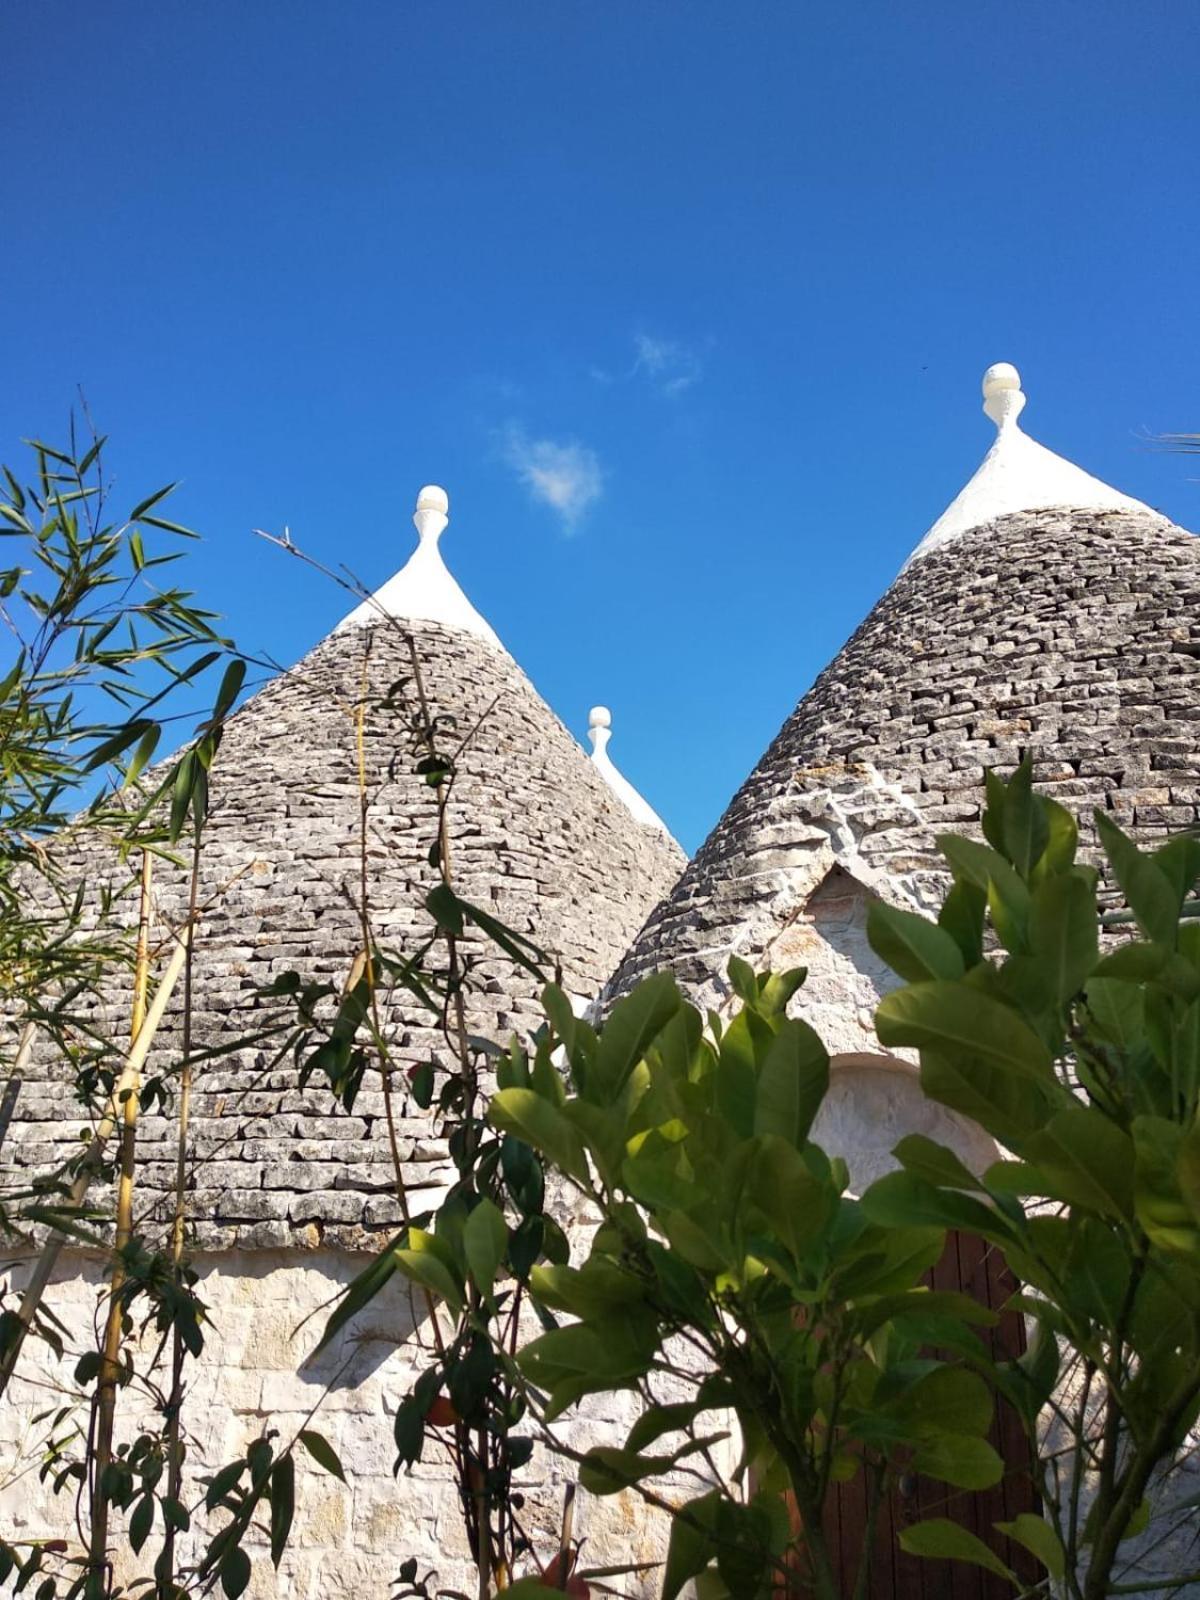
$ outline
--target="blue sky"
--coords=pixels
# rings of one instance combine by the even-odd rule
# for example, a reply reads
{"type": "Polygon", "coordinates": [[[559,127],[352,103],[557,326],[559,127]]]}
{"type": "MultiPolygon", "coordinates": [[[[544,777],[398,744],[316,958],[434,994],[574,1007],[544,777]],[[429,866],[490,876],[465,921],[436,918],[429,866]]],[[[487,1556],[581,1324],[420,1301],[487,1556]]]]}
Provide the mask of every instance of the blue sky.
{"type": "Polygon", "coordinates": [[[3,352],[0,459],[13,461],[22,434],[57,439],[82,384],[129,496],[181,477],[176,513],[206,534],[190,578],[244,646],[292,662],[348,609],[343,596],[250,535],[289,524],[297,543],[378,585],[408,556],[416,488],[439,481],[452,496],[444,553],[461,582],[566,723],[582,736],[593,701],[614,709],[613,756],[691,849],[700,841],[802,691],[857,624],[990,443],[977,385],[990,361],[1015,361],[1030,397],[1024,423],[1043,442],[1193,528],[1200,524],[1195,462],[1146,450],[1140,430],[1200,430],[1197,333],[1200,10],[1192,0],[924,0],[844,6],[737,0],[437,3],[207,0],[194,6],[43,1],[0,17],[3,352]]]}

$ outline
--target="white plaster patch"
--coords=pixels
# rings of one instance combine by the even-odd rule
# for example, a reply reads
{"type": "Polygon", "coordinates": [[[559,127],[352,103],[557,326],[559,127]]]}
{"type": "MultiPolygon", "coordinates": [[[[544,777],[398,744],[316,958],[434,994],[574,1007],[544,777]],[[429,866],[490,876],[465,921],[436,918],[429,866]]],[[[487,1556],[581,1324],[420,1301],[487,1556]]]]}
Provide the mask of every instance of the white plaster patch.
{"type": "Polygon", "coordinates": [[[906,1062],[880,1055],[836,1057],[832,1065],[830,1088],[812,1128],[812,1138],[830,1155],[842,1156],[848,1163],[851,1191],[860,1195],[870,1184],[899,1166],[892,1152],[901,1138],[918,1133],[953,1150],[969,1169],[980,1175],[1000,1154],[990,1137],[974,1123],[924,1097],[915,1070],[906,1062]]]}
{"type": "Polygon", "coordinates": [[[1013,512],[1069,507],[1103,510],[1124,509],[1156,515],[1152,509],[1097,479],[1025,435],[1017,419],[1026,402],[1015,367],[1002,363],[988,369],[983,381],[984,410],[997,424],[997,437],[974,476],[927,533],[909,558],[910,563],[976,528],[1013,512]]]}
{"type": "Polygon", "coordinates": [[[375,626],[385,617],[437,622],[472,634],[502,649],[499,637],[471,603],[442,560],[439,545],[440,536],[448,524],[448,496],[438,486],[428,486],[421,490],[413,520],[419,535],[419,544],[403,568],[338,624],[335,633],[350,628],[375,626]]]}
{"type": "Polygon", "coordinates": [[[607,746],[611,736],[611,713],[605,706],[595,706],[589,713],[589,739],[592,745],[592,761],[595,768],[637,821],[645,826],[657,829],[671,837],[665,824],[649,804],[617,768],[607,753],[607,746]]]}

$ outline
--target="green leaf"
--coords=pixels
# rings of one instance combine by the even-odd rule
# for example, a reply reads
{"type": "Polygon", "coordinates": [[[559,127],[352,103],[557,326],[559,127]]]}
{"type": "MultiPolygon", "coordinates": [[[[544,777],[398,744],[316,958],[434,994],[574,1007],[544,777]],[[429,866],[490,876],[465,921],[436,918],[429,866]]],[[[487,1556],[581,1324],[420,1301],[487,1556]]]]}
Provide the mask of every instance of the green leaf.
{"type": "Polygon", "coordinates": [[[406,1234],[402,1233],[391,1240],[366,1268],[350,1282],[329,1319],[314,1351],[314,1355],[324,1349],[348,1322],[373,1300],[398,1268],[397,1251],[406,1234]]]}
{"type": "Polygon", "coordinates": [[[953,938],[961,954],[965,968],[969,969],[977,965],[983,958],[983,936],[987,902],[986,890],[963,878],[958,878],[947,894],[938,917],[938,925],[953,938]]]}
{"type": "Polygon", "coordinates": [[[728,1267],[730,1262],[720,1248],[722,1241],[681,1210],[668,1210],[660,1217],[661,1225],[673,1252],[683,1261],[705,1273],[717,1273],[728,1267]]]}
{"type": "Polygon", "coordinates": [[[1014,1010],[963,982],[932,981],[915,984],[885,996],[876,1012],[877,1031],[882,1044],[928,1048],[950,1059],[992,1065],[1039,1084],[1054,1083],[1052,1054],[1014,1010]]]}
{"type": "Polygon", "coordinates": [[[737,955],[731,955],[727,965],[727,974],[734,993],[747,1005],[757,1005],[759,994],[757,975],[751,965],[737,955]]]}
{"type": "Polygon", "coordinates": [[[241,690],[246,674],[246,662],[239,658],[235,658],[227,666],[218,691],[211,718],[212,723],[219,723],[225,718],[241,690]]]}
{"type": "Polygon", "coordinates": [[[1132,1139],[1097,1108],[1077,1105],[1056,1113],[1044,1127],[1027,1140],[1023,1151],[1052,1184],[1046,1195],[1123,1221],[1132,1220],[1135,1153],[1132,1139]]]}
{"type": "Polygon", "coordinates": [[[503,1214],[491,1200],[485,1197],[480,1200],[468,1217],[463,1232],[463,1246],[469,1270],[475,1283],[486,1298],[492,1297],[496,1275],[504,1258],[508,1242],[508,1228],[503,1214]]]}
{"type": "Polygon", "coordinates": [[[937,844],[949,862],[957,877],[967,880],[986,893],[998,934],[1008,950],[1020,950],[1024,948],[1029,908],[1029,890],[1021,878],[998,852],[974,841],[954,835],[937,835],[937,844]]]}
{"type": "Polygon", "coordinates": [[[426,897],[425,906],[441,931],[456,937],[461,937],[464,932],[464,924],[463,905],[450,887],[444,882],[435,886],[426,897]]]}
{"type": "Polygon", "coordinates": [[[169,824],[169,836],[172,842],[177,841],[182,833],[186,820],[188,808],[191,803],[196,774],[202,771],[193,752],[187,752],[180,760],[177,766],[173,785],[169,824]]]}
{"type": "Polygon", "coordinates": [[[1077,995],[1098,961],[1097,915],[1094,886],[1086,869],[1080,869],[1044,880],[1033,892],[1030,921],[1030,943],[1032,952],[1059,1003],[1064,1006],[1077,995]]]}
{"type": "Polygon", "coordinates": [[[573,1052],[579,1024],[569,998],[559,985],[551,983],[545,985],[541,994],[542,1007],[555,1033],[565,1046],[569,1057],[573,1052]]]}
{"type": "Polygon", "coordinates": [[[277,1460],[271,1475],[270,1490],[270,1542],[272,1562],[277,1569],[285,1549],[293,1520],[295,1497],[294,1493],[295,1475],[294,1459],[290,1451],[277,1460]]]}
{"type": "Polygon", "coordinates": [[[204,1503],[206,1510],[212,1511],[237,1483],[246,1467],[245,1459],[239,1459],[228,1464],[217,1472],[207,1486],[204,1503]]]}
{"type": "Polygon", "coordinates": [[[181,1502],[169,1496],[164,1496],[161,1503],[162,1513],[164,1522],[178,1531],[185,1532],[190,1529],[190,1514],[181,1502]]]}
{"type": "Polygon", "coordinates": [[[1105,812],[1097,809],[1093,814],[1102,845],[1128,903],[1141,929],[1151,941],[1174,948],[1177,934],[1179,903],[1171,881],[1150,856],[1142,853],[1105,812]]]}
{"type": "Polygon", "coordinates": [[[158,744],[161,734],[161,725],[155,724],[148,728],[142,737],[126,769],[123,787],[127,787],[134,783],[151,758],[158,744]]]}
{"type": "Polygon", "coordinates": [[[1184,832],[1173,837],[1167,844],[1154,851],[1151,859],[1170,884],[1179,910],[1200,876],[1200,839],[1184,832]]]}
{"type": "Polygon", "coordinates": [[[140,1497],[130,1517],[128,1527],[128,1536],[131,1547],[135,1553],[139,1553],[149,1536],[153,1524],[155,1503],[153,1493],[147,1492],[140,1497]]]}
{"type": "Polygon", "coordinates": [[[1040,796],[1040,803],[1048,828],[1047,842],[1034,879],[1051,873],[1065,871],[1074,864],[1078,838],[1078,828],[1072,813],[1061,804],[1045,796],[1040,796]]]}
{"type": "Polygon", "coordinates": [[[84,767],[84,772],[90,772],[119,756],[131,745],[149,731],[154,731],[154,725],[145,719],[134,719],[124,725],[90,752],[84,767]]]}
{"type": "Polygon", "coordinates": [[[426,1060],[419,1063],[411,1070],[410,1083],[410,1091],[417,1106],[424,1110],[428,1109],[432,1102],[435,1083],[434,1076],[434,1065],[432,1060],[426,1060]]]}
{"type": "Polygon", "coordinates": [[[880,900],[873,900],[869,908],[867,926],[868,937],[874,951],[901,977],[908,981],[960,978],[965,970],[962,952],[950,933],[924,917],[891,906],[880,900]]]}
{"type": "Polygon", "coordinates": [[[671,1455],[643,1455],[631,1450],[602,1446],[589,1449],[579,1467],[579,1482],[585,1490],[600,1497],[619,1492],[649,1477],[660,1475],[669,1470],[676,1458],[671,1455]]]}
{"type": "Polygon", "coordinates": [[[661,1590],[661,1600],[676,1600],[685,1585],[708,1566],[717,1549],[716,1529],[720,1503],[720,1493],[714,1490],[687,1503],[678,1510],[673,1518],[661,1590]]]}
{"type": "Polygon", "coordinates": [[[756,1081],[759,1044],[768,1050],[775,1037],[770,1026],[751,1009],[743,1008],[733,1019],[720,1038],[715,1079],[716,1106],[719,1113],[738,1135],[745,1138],[752,1137],[755,1117],[757,1085],[756,1081]]]}
{"type": "Polygon", "coordinates": [[[445,1301],[455,1314],[460,1313],[464,1304],[460,1272],[450,1247],[440,1236],[415,1228],[408,1228],[403,1246],[395,1248],[396,1266],[409,1279],[445,1301]]]}
{"type": "Polygon", "coordinates": [[[1200,1124],[1194,1123],[1183,1135],[1178,1145],[1177,1172],[1181,1193],[1199,1224],[1200,1222],[1200,1124]]]}
{"type": "Polygon", "coordinates": [[[667,1433],[680,1431],[690,1426],[700,1412],[718,1403],[706,1399],[701,1401],[651,1405],[635,1422],[628,1435],[625,1448],[631,1452],[640,1452],[667,1433]]]}
{"type": "Polygon", "coordinates": [[[609,1257],[594,1252],[578,1269],[565,1265],[536,1265],[530,1273],[530,1284],[536,1298],[541,1304],[587,1320],[595,1320],[616,1312],[621,1306],[644,1303],[648,1288],[643,1279],[626,1270],[609,1257]]]}
{"type": "Polygon", "coordinates": [[[583,1183],[588,1181],[589,1173],[583,1143],[577,1130],[562,1112],[531,1090],[513,1088],[500,1091],[493,1096],[489,1110],[489,1121],[498,1129],[515,1135],[543,1153],[561,1171],[583,1183]]]}
{"type": "Polygon", "coordinates": [[[165,486],[146,498],[137,505],[130,514],[128,519],[129,523],[135,523],[142,519],[145,514],[163,501],[180,485],[176,482],[165,486]]]}
{"type": "Polygon", "coordinates": [[[983,1192],[983,1185],[952,1150],[922,1135],[915,1134],[903,1137],[895,1147],[893,1153],[905,1170],[937,1187],[983,1192]]]}
{"type": "Polygon", "coordinates": [[[980,1539],[959,1524],[943,1517],[915,1524],[899,1531],[899,1544],[904,1551],[915,1556],[961,1561],[980,1566],[1012,1582],[1018,1588],[1022,1587],[1013,1573],[980,1539]]]}
{"type": "Polygon", "coordinates": [[[1026,754],[1006,786],[1002,822],[1002,828],[1005,851],[1019,874],[1027,879],[1041,857],[1049,838],[1049,827],[1038,798],[1032,790],[1033,767],[1031,758],[1026,754]]]}
{"type": "MultiPolygon", "coordinates": [[[[922,1288],[877,1297],[854,1307],[846,1317],[845,1326],[857,1339],[867,1339],[884,1323],[889,1321],[915,1323],[923,1328],[935,1326],[951,1327],[957,1324],[960,1332],[967,1332],[965,1325],[995,1326],[999,1320],[996,1314],[970,1295],[953,1291],[939,1291],[922,1288]]],[[[982,1348],[968,1332],[967,1348],[976,1351],[982,1348]]],[[[941,1343],[940,1339],[929,1342],[941,1343]]]]}
{"type": "Polygon", "coordinates": [[[593,1067],[588,1076],[588,1087],[597,1082],[604,1103],[609,1103],[619,1095],[629,1075],[666,1024],[680,1008],[682,1000],[673,977],[663,972],[644,980],[614,1006],[600,1031],[593,1067]]]}
{"type": "Polygon", "coordinates": [[[1134,1196],[1138,1220],[1151,1240],[1163,1249],[1193,1256],[1200,1244],[1197,1232],[1197,1214],[1193,1204],[1193,1159],[1197,1137],[1195,1129],[1186,1131],[1173,1121],[1153,1116],[1134,1117],[1132,1128],[1136,1157],[1134,1196]]]}
{"type": "Polygon", "coordinates": [[[232,1545],[226,1551],[220,1560],[219,1575],[223,1590],[228,1600],[236,1600],[247,1588],[251,1574],[251,1564],[249,1556],[238,1545],[232,1545]]]}
{"type": "Polygon", "coordinates": [[[660,1327],[655,1316],[643,1307],[627,1304],[603,1319],[556,1328],[527,1344],[518,1354],[519,1366],[534,1385],[550,1392],[545,1420],[552,1420],[584,1395],[634,1387],[648,1372],[659,1344],[660,1327]]]}
{"type": "Polygon", "coordinates": [[[540,981],[544,981],[544,968],[550,960],[543,950],[532,941],[473,904],[460,900],[458,904],[462,915],[472,922],[517,965],[540,981]]]}
{"type": "Polygon", "coordinates": [[[966,982],[938,981],[914,985],[886,996],[875,1013],[878,1036],[884,1044],[918,1046],[921,1051],[921,1084],[927,1096],[977,1121],[1001,1142],[1010,1145],[1045,1122],[1066,1094],[1055,1079],[1050,1051],[1013,1010],[966,982]]]}
{"type": "Polygon", "coordinates": [[[990,1239],[1008,1240],[1012,1234],[999,1210],[955,1189],[938,1188],[909,1170],[887,1172],[866,1189],[860,1202],[864,1216],[884,1227],[934,1227],[972,1231],[990,1239]]]}
{"type": "Polygon", "coordinates": [[[984,1438],[957,1433],[943,1432],[921,1443],[914,1453],[912,1466],[919,1473],[964,1489],[981,1490],[999,1483],[1004,1474],[1004,1463],[996,1451],[984,1438]]]}
{"type": "Polygon", "coordinates": [[[798,1147],[804,1143],[827,1090],[829,1081],[829,1057],[819,1037],[808,1024],[798,1019],[784,1019],[762,1065],[755,1092],[753,1131],[757,1135],[774,1135],[798,1147]]]}
{"type": "Polygon", "coordinates": [[[1052,1526],[1041,1517],[1031,1513],[1021,1513],[1012,1521],[994,1523],[997,1530],[1003,1533],[1034,1555],[1055,1580],[1062,1580],[1065,1569],[1065,1553],[1058,1535],[1052,1526]]]}
{"type": "Polygon", "coordinates": [[[187,538],[194,539],[199,537],[193,530],[174,522],[144,513],[138,520],[149,526],[187,538]]]}
{"type": "Polygon", "coordinates": [[[299,1439],[313,1460],[328,1473],[345,1483],[345,1476],[338,1456],[323,1435],[313,1430],[302,1430],[299,1434],[299,1439]]]}
{"type": "MultiPolygon", "coordinates": [[[[761,1150],[750,1170],[749,1195],[787,1248],[796,1259],[828,1223],[838,1202],[831,1184],[822,1184],[813,1174],[800,1153],[789,1140],[775,1136],[763,1136],[761,1150]]],[[[673,1231],[670,1242],[676,1244],[676,1235],[673,1231]]]]}

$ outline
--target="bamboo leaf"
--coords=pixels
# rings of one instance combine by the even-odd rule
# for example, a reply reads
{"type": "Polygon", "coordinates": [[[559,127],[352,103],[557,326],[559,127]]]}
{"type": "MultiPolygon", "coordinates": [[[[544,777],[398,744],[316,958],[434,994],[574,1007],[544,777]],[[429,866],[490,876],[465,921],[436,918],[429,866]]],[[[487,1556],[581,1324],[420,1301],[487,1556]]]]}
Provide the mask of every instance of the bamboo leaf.
{"type": "Polygon", "coordinates": [[[299,1439],[313,1460],[327,1472],[345,1483],[346,1481],[341,1463],[336,1453],[322,1434],[313,1430],[302,1430],[299,1435],[299,1439]]]}
{"type": "Polygon", "coordinates": [[[294,1501],[295,1469],[293,1456],[289,1451],[277,1461],[271,1474],[270,1491],[270,1527],[271,1555],[274,1566],[278,1567],[286,1546],[294,1515],[294,1501]]]}
{"type": "Polygon", "coordinates": [[[172,483],[160,489],[140,502],[129,515],[128,522],[135,523],[142,520],[145,514],[163,501],[178,487],[178,483],[172,483]]]}

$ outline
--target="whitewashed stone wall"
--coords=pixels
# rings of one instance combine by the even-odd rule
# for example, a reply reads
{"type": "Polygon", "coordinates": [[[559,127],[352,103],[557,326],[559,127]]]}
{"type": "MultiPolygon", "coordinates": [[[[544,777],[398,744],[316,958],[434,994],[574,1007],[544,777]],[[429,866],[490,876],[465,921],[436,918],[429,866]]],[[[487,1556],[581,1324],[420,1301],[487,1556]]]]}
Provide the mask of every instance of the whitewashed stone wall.
{"type": "MultiPolygon", "coordinates": [[[[193,1367],[184,1416],[188,1446],[186,1503],[191,1507],[203,1498],[203,1479],[234,1458],[269,1426],[286,1442],[304,1425],[321,1431],[337,1451],[349,1480],[346,1487],[298,1453],[296,1516],[289,1550],[276,1573],[261,1532],[247,1546],[253,1561],[251,1597],[285,1596],[295,1600],[383,1600],[402,1561],[412,1555],[446,1584],[473,1590],[457,1501],[445,1462],[434,1445],[413,1471],[392,1476],[394,1412],[424,1365],[427,1336],[405,1286],[395,1279],[320,1357],[310,1358],[327,1316],[326,1304],[370,1259],[354,1251],[237,1250],[198,1257],[199,1287],[213,1323],[203,1356],[193,1367]]],[[[36,1472],[47,1425],[32,1422],[37,1413],[58,1408],[77,1392],[71,1373],[80,1352],[96,1346],[95,1323],[103,1292],[103,1264],[98,1258],[64,1253],[46,1301],[71,1332],[71,1345],[61,1362],[42,1344],[27,1344],[9,1402],[0,1408],[0,1526],[8,1539],[62,1538],[72,1525],[72,1489],[56,1497],[36,1472]]],[[[574,1524],[590,1564],[662,1559],[663,1525],[630,1494],[597,1499],[579,1492],[574,1524]]],[[[538,1449],[520,1480],[526,1527],[543,1559],[556,1547],[565,1486],[576,1470],[538,1449]]],[[[610,1409],[594,1407],[562,1430],[576,1448],[622,1440],[629,1424],[628,1406],[620,1398],[610,1409]]],[[[119,1394],[120,1436],[160,1423],[149,1395],[130,1387],[119,1394]]],[[[137,1569],[124,1566],[126,1580],[151,1569],[162,1527],[158,1525],[137,1569]]],[[[198,1531],[180,1543],[181,1560],[193,1559],[205,1542],[198,1531]]],[[[655,1593],[654,1581],[630,1579],[624,1591],[633,1597],[655,1593]]],[[[5,1268],[7,1282],[20,1287],[28,1264],[5,1268]]],[[[87,1405],[80,1403],[74,1422],[86,1431],[87,1405]]]]}

